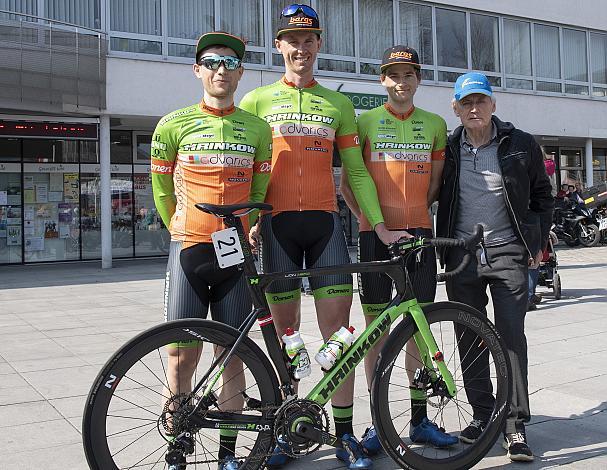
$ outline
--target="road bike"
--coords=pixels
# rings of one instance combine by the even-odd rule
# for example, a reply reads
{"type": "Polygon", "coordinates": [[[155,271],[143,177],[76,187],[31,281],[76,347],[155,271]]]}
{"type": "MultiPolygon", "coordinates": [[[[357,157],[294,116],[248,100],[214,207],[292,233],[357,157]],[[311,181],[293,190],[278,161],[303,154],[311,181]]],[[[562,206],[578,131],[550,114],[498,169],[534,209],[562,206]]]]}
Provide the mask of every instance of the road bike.
{"type": "Polygon", "coordinates": [[[371,393],[372,418],[383,449],[401,468],[467,469],[483,458],[502,432],[509,408],[511,369],[504,345],[491,321],[471,307],[451,301],[420,305],[415,297],[405,262],[423,247],[460,247],[468,250],[461,265],[453,271],[437,275],[439,281],[462,271],[482,245],[482,227],[469,239],[412,238],[391,245],[391,260],[273,273],[258,273],[240,218],[252,210],[272,210],[268,204],[252,203],[224,206],[198,204],[199,209],[224,219],[226,230],[216,248],[218,258],[233,258],[245,274],[254,307],[238,330],[212,320],[190,319],[168,322],[152,328],[132,339],[110,358],[97,377],[88,396],[83,421],[83,444],[89,465],[93,470],[134,469],[207,469],[218,463],[220,434],[236,436],[235,455],[241,469],[261,469],[280,438],[284,451],[293,457],[302,457],[325,445],[343,448],[342,440],[330,432],[329,419],[324,406],[378,340],[399,320],[393,329],[377,361],[371,393]],[[296,396],[292,368],[281,346],[265,296],[265,289],[275,280],[354,272],[382,272],[394,279],[395,297],[303,399],[296,396]],[[479,412],[491,418],[474,444],[459,443],[444,449],[413,442],[409,436],[411,416],[410,390],[412,386],[426,393],[428,418],[456,437],[479,412]],[[196,348],[197,360],[191,382],[191,392],[180,394],[170,388],[167,352],[171,347],[196,348]],[[406,342],[415,341],[422,361],[405,368],[406,342]],[[489,386],[481,404],[468,400],[467,394],[479,395],[483,381],[489,386]],[[238,364],[237,373],[226,374],[231,360],[238,364]],[[471,364],[480,373],[471,377],[471,364]],[[251,331],[256,322],[261,331],[251,331]]]}

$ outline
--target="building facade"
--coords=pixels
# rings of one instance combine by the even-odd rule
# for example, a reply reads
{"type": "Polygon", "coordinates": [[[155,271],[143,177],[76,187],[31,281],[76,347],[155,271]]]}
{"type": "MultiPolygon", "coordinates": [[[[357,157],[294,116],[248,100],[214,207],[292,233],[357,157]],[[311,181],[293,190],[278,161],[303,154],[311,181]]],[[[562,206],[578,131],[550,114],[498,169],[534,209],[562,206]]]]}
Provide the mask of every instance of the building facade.
{"type": "MultiPolygon", "coordinates": [[[[202,87],[191,72],[196,38],[203,32],[219,28],[247,39],[246,71],[238,90],[236,102],[248,91],[280,79],[282,58],[273,47],[274,26],[282,8],[291,2],[283,0],[0,0],[0,264],[100,259],[107,268],[115,258],[166,255],[169,237],[155,210],[149,175],[150,136],[160,116],[201,100],[202,87]]],[[[395,43],[411,45],[421,54],[423,80],[415,103],[444,117],[450,130],[459,124],[451,109],[452,85],[459,74],[475,69],[490,76],[497,98],[497,115],[534,134],[557,168],[552,184],[578,182],[587,187],[607,179],[607,12],[600,0],[580,1],[573,9],[567,0],[510,1],[482,0],[419,1],[413,0],[308,0],[319,13],[325,33],[316,71],[322,85],[345,92],[359,111],[380,105],[386,99],[377,77],[382,51],[395,43]]],[[[355,238],[355,229],[344,207],[347,232],[355,238]]]]}

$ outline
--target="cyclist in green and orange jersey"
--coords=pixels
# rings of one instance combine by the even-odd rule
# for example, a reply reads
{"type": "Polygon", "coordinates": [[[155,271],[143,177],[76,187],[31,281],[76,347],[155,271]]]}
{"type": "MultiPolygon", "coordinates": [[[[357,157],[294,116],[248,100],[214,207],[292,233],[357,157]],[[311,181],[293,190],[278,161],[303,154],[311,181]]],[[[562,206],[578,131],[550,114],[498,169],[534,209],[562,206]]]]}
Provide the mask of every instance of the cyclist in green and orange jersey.
{"type": "MultiPolygon", "coordinates": [[[[165,320],[206,317],[210,308],[213,319],[238,328],[251,309],[252,304],[243,273],[235,266],[223,269],[218,266],[210,234],[226,227],[219,219],[196,209],[195,203],[229,204],[264,201],[271,165],[271,132],[267,122],[234,106],[233,97],[243,72],[241,62],[245,52],[245,43],[238,38],[222,32],[205,33],[199,40],[193,70],[196,77],[201,80],[204,90],[204,99],[199,103],[173,112],[160,119],[152,139],[152,183],[156,207],[171,234],[170,252],[165,282],[164,308],[165,320]]],[[[177,395],[190,392],[192,375],[200,356],[199,341],[176,344],[170,351],[167,371],[169,395],[177,395]]],[[[228,409],[241,409],[243,400],[239,390],[243,390],[242,361],[230,361],[223,376],[224,385],[218,401],[228,409]]],[[[239,467],[235,457],[236,431],[220,430],[219,469],[235,470],[239,467]]]]}
{"type": "MultiPolygon", "coordinates": [[[[273,158],[272,171],[266,199],[273,207],[273,213],[262,215],[260,231],[263,270],[267,272],[301,269],[304,262],[310,268],[350,263],[349,256],[337,207],[332,168],[333,146],[337,145],[343,166],[359,205],[377,234],[386,243],[397,240],[403,233],[388,232],[384,225],[374,183],[364,165],[360,150],[353,106],[346,96],[322,86],[314,80],[313,67],[322,42],[319,20],[316,12],[307,5],[295,4],[283,9],[275,43],[285,62],[285,75],[277,82],[250,92],[240,103],[241,107],[265,119],[273,129],[273,158]]],[[[352,279],[350,275],[333,275],[311,278],[310,283],[314,297],[320,331],[325,341],[342,326],[348,326],[352,295],[352,279]]],[[[299,330],[300,316],[300,280],[284,281],[270,285],[268,299],[277,331],[281,336],[288,326],[299,330]]],[[[353,375],[337,392],[332,401],[336,435],[353,441],[352,414],[354,380],[353,375]]],[[[336,450],[337,457],[347,462],[350,468],[370,468],[372,461],[363,455],[361,445],[355,444],[361,451],[352,460],[344,450],[336,450]]],[[[287,455],[277,453],[267,462],[272,467],[288,462],[287,455]]]]}
{"type": "MultiPolygon", "coordinates": [[[[406,230],[410,236],[432,236],[432,226],[429,211],[430,205],[437,199],[440,189],[447,135],[445,121],[439,116],[414,106],[413,100],[421,79],[418,54],[414,49],[399,45],[386,50],[382,59],[380,81],[388,93],[388,100],[386,104],[359,115],[358,127],[364,162],[375,182],[386,226],[392,230],[406,230]]],[[[412,414],[410,435],[413,442],[428,442],[437,447],[446,447],[457,443],[458,439],[448,434],[427,419],[425,390],[415,388],[413,374],[420,365],[419,354],[413,341],[407,344],[406,367],[409,373],[412,414]]],[[[367,325],[388,305],[392,297],[392,281],[387,275],[378,273],[362,273],[359,277],[359,294],[367,325]]],[[[346,178],[342,178],[341,189],[345,200],[360,222],[359,261],[372,261],[389,259],[387,247],[371,229],[367,217],[362,213],[353,195],[346,178]]],[[[408,267],[419,302],[433,302],[436,290],[436,261],[434,248],[426,248],[408,267]]],[[[386,338],[382,338],[365,358],[365,370],[369,388],[372,383],[375,365],[386,338]]],[[[368,449],[380,451],[379,439],[368,437],[368,449]]],[[[367,430],[367,436],[375,436],[374,428],[367,430]]]]}

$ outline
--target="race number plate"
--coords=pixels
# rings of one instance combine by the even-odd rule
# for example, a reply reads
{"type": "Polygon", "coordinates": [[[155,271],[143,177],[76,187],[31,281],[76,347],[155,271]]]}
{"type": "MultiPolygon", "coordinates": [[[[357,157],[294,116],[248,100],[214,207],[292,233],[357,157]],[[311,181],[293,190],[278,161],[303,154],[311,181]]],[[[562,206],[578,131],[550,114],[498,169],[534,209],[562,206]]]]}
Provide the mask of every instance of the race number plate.
{"type": "Polygon", "coordinates": [[[607,229],[607,218],[602,218],[599,223],[599,228],[601,231],[607,229]]]}
{"type": "Polygon", "coordinates": [[[242,263],[244,259],[243,251],[237,233],[236,228],[228,228],[211,234],[212,240],[219,266],[222,268],[228,267],[242,263]]]}

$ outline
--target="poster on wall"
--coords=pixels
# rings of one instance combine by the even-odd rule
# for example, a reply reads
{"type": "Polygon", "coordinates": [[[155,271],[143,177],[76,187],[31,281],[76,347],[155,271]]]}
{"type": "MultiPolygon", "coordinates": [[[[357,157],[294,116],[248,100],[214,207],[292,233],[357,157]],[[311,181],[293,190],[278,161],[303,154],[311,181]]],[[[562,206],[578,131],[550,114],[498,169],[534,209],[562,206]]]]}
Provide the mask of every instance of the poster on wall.
{"type": "Polygon", "coordinates": [[[23,181],[24,181],[23,186],[24,190],[33,190],[34,188],[34,176],[32,175],[25,175],[23,181]]]}
{"type": "Polygon", "coordinates": [[[22,244],[21,226],[7,226],[7,246],[18,246],[22,244]]]}
{"type": "Polygon", "coordinates": [[[54,192],[63,192],[64,188],[64,180],[63,173],[50,173],[49,176],[49,191],[54,192]]]}
{"type": "Polygon", "coordinates": [[[67,225],[59,225],[59,238],[64,239],[69,237],[70,231],[70,227],[67,225]]]}
{"type": "Polygon", "coordinates": [[[35,203],[35,190],[33,189],[25,189],[24,192],[24,203],[27,204],[31,204],[35,203]]]}
{"type": "Polygon", "coordinates": [[[79,182],[77,173],[64,173],[64,185],[63,189],[64,193],[64,200],[69,201],[79,201],[79,182]]]}
{"type": "Polygon", "coordinates": [[[19,207],[8,207],[7,214],[7,225],[18,225],[20,226],[22,222],[21,215],[21,208],[19,207]]]}
{"type": "Polygon", "coordinates": [[[44,249],[44,238],[42,237],[34,237],[30,238],[25,239],[25,251],[28,252],[39,251],[43,251],[44,249]]]}
{"type": "Polygon", "coordinates": [[[61,202],[63,199],[63,191],[59,192],[53,191],[49,191],[48,196],[48,201],[51,202],[61,202]]]}
{"type": "Polygon", "coordinates": [[[36,184],[35,186],[36,200],[37,203],[47,203],[48,201],[48,185],[46,184],[36,184]]]}
{"type": "Polygon", "coordinates": [[[60,224],[68,224],[72,223],[72,211],[73,205],[69,203],[60,203],[56,206],[58,206],[58,220],[60,224]]]}
{"type": "Polygon", "coordinates": [[[9,186],[7,190],[7,204],[12,205],[21,205],[21,191],[19,186],[9,186]]]}
{"type": "Polygon", "coordinates": [[[7,191],[0,191],[0,205],[8,205],[8,195],[7,191]]]}

